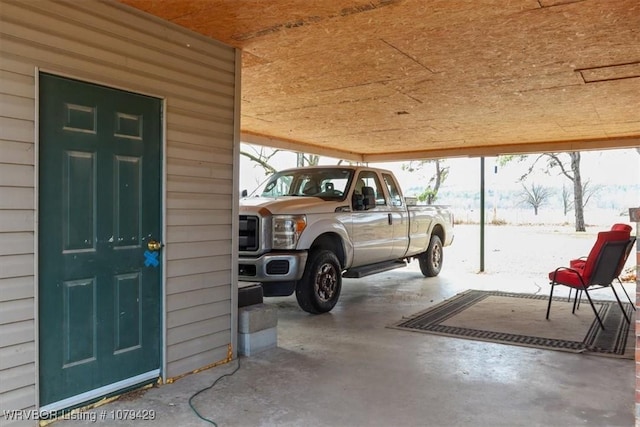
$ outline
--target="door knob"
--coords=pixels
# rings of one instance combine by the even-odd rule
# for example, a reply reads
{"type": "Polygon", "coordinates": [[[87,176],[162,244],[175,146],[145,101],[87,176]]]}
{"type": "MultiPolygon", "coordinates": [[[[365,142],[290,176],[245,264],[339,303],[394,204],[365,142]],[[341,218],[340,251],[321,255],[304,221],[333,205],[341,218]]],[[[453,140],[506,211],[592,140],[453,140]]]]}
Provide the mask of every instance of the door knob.
{"type": "Polygon", "coordinates": [[[148,241],[147,246],[150,251],[159,251],[162,247],[163,246],[162,243],[153,239],[152,239],[148,241]]]}

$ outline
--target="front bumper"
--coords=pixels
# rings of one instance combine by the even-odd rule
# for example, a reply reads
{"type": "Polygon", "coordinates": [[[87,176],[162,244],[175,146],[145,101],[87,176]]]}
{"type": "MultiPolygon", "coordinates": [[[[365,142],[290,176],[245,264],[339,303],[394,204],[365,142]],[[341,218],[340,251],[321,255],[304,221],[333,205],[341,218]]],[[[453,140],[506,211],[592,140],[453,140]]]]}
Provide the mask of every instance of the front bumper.
{"type": "Polygon", "coordinates": [[[270,282],[293,281],[299,280],[303,275],[308,253],[307,251],[297,251],[295,252],[283,252],[267,253],[257,258],[239,257],[239,274],[238,279],[242,281],[261,282],[270,282]]]}

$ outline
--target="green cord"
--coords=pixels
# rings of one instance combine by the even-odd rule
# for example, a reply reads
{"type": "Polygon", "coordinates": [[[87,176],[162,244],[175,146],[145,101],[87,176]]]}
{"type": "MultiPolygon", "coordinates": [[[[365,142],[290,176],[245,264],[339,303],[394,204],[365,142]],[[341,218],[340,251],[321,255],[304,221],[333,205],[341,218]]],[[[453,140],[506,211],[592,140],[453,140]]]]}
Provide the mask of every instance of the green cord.
{"type": "Polygon", "coordinates": [[[192,400],[201,393],[208,390],[212,388],[223,378],[231,376],[235,374],[240,368],[240,360],[241,359],[237,358],[238,364],[234,371],[228,374],[223,375],[217,379],[209,386],[198,391],[191,396],[188,401],[190,407],[196,415],[200,419],[214,426],[218,427],[217,423],[207,418],[203,417],[193,405],[192,400]]]}

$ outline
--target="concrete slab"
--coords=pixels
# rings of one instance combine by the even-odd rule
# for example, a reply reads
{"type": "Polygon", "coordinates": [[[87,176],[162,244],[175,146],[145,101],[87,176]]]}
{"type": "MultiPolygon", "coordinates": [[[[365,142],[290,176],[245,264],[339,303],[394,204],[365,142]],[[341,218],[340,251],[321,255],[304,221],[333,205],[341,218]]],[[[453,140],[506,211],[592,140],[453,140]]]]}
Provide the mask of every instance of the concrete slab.
{"type": "MultiPolygon", "coordinates": [[[[317,316],[309,315],[298,308],[294,297],[266,299],[264,303],[278,308],[278,347],[250,358],[239,358],[240,368],[233,376],[225,378],[193,399],[193,405],[204,416],[223,426],[556,426],[634,426],[635,361],[574,354],[423,334],[386,328],[389,324],[467,289],[496,289],[515,292],[548,293],[548,286],[544,277],[529,279],[516,275],[472,274],[445,268],[439,277],[426,279],[413,262],[408,269],[397,270],[358,280],[345,280],[340,301],[333,312],[317,316]]],[[[207,424],[197,417],[189,405],[189,398],[236,368],[238,361],[228,365],[188,376],[172,384],[154,388],[140,396],[115,402],[96,409],[98,421],[61,421],[54,426],[132,425],[132,421],[112,419],[118,410],[154,410],[155,420],[135,420],[135,426],[202,426],[207,424]]],[[[596,297],[609,297],[606,290],[596,297]]]]}

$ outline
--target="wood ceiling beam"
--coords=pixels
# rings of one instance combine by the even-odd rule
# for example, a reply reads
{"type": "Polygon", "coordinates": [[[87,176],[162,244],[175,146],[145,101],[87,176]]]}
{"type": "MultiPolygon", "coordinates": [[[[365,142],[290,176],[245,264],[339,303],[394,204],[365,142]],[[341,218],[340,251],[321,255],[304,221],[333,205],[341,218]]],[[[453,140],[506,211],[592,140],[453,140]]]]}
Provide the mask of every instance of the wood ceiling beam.
{"type": "Polygon", "coordinates": [[[249,132],[241,132],[241,142],[283,149],[298,152],[313,154],[358,162],[363,162],[363,156],[354,152],[346,150],[339,150],[324,148],[298,141],[272,137],[265,135],[261,135],[249,132]]]}
{"type": "Polygon", "coordinates": [[[630,137],[565,141],[548,141],[524,144],[520,143],[495,145],[488,145],[428,151],[417,151],[398,153],[386,153],[363,155],[364,162],[400,161],[422,159],[436,159],[443,158],[495,156],[509,154],[527,154],[549,152],[563,152],[634,148],[640,148],[640,137],[636,136],[630,137]]]}

